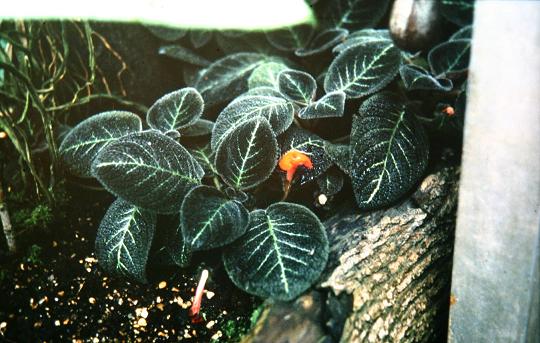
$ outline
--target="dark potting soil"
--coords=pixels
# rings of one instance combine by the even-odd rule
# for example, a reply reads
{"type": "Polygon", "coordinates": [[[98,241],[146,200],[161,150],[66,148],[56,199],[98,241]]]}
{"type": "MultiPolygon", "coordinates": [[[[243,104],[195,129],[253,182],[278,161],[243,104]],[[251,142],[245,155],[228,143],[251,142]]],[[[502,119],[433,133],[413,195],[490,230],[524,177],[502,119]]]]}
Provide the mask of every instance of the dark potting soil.
{"type": "Polygon", "coordinates": [[[165,252],[156,248],[151,253],[151,261],[147,267],[148,283],[142,284],[111,276],[100,268],[94,253],[94,241],[98,225],[108,206],[114,199],[106,194],[76,189],[72,190],[71,208],[66,219],[50,228],[48,233],[38,232],[33,234],[24,254],[10,257],[4,255],[0,257],[0,341],[12,342],[119,341],[184,341],[207,342],[214,340],[228,342],[237,340],[240,334],[247,330],[253,310],[260,304],[259,300],[237,289],[228,278],[222,266],[219,253],[213,252],[194,256],[192,267],[185,269],[156,262],[165,252]],[[210,274],[201,308],[203,320],[193,324],[188,312],[203,264],[210,274]]]}

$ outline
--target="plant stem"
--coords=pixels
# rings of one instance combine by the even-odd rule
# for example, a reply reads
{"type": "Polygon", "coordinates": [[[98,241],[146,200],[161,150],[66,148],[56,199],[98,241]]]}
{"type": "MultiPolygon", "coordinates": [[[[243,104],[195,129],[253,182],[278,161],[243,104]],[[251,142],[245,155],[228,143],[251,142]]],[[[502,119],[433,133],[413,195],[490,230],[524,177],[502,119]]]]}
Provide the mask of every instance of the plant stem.
{"type": "Polygon", "coordinates": [[[11,224],[10,217],[4,195],[3,190],[3,186],[0,180],[0,218],[3,228],[4,233],[8,247],[10,253],[16,253],[17,249],[14,232],[11,224]]]}

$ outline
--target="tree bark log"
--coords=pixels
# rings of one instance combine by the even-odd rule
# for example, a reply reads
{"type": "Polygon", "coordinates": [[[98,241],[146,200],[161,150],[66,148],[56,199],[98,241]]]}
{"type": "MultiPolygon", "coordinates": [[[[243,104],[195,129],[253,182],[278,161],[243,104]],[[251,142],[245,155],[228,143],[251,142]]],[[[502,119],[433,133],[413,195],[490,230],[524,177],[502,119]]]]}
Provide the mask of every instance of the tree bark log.
{"type": "Polygon", "coordinates": [[[456,167],[445,167],[426,177],[417,190],[409,199],[390,209],[360,214],[353,204],[326,222],[331,249],[328,266],[322,276],[319,288],[327,292],[326,309],[322,301],[319,310],[311,309],[307,315],[298,305],[298,300],[289,304],[289,309],[284,309],[284,303],[272,304],[244,342],[276,342],[311,342],[297,332],[317,331],[315,342],[327,341],[356,342],[433,342],[446,337],[448,310],[450,299],[451,264],[459,172],[456,167]],[[329,302],[347,295],[351,296],[352,308],[348,309],[342,333],[338,335],[344,320],[331,317],[343,310],[334,308],[340,301],[329,302]],[[321,330],[315,330],[311,327],[318,319],[321,330]],[[326,324],[333,323],[334,328],[330,328],[323,323],[322,317],[326,317],[326,324]],[[329,337],[337,325],[338,336],[329,337]],[[289,334],[291,325],[296,327],[293,335],[289,334]],[[301,329],[302,322],[311,328],[301,329]],[[324,315],[317,317],[312,314],[320,312],[324,315]]]}
{"type": "Polygon", "coordinates": [[[326,223],[332,247],[330,261],[337,262],[334,266],[329,265],[328,274],[324,276],[321,286],[329,289],[336,295],[346,292],[352,296],[352,312],[346,320],[340,342],[433,342],[437,335],[444,337],[446,332],[451,270],[451,262],[457,198],[457,185],[458,173],[455,168],[445,168],[439,172],[428,176],[411,198],[395,208],[364,214],[352,214],[335,217],[326,223]]]}

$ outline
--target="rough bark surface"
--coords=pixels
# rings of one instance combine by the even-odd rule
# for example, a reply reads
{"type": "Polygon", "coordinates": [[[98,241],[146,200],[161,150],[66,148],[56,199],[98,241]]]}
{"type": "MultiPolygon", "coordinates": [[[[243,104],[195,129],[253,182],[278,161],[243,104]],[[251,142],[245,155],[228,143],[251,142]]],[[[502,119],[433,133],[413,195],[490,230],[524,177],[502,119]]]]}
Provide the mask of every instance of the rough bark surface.
{"type": "Polygon", "coordinates": [[[437,333],[441,333],[446,325],[445,317],[448,310],[453,238],[457,197],[457,171],[453,168],[445,168],[439,172],[428,176],[413,196],[402,204],[391,209],[364,214],[351,214],[335,217],[326,223],[332,247],[330,260],[336,264],[329,266],[321,284],[322,288],[329,288],[336,296],[344,292],[352,295],[352,312],[346,320],[340,342],[433,342],[437,333]]]}
{"type": "Polygon", "coordinates": [[[288,304],[274,304],[267,310],[245,342],[324,342],[328,341],[355,342],[432,342],[445,335],[450,294],[451,263],[459,171],[453,167],[445,167],[425,178],[415,193],[408,200],[390,209],[360,214],[352,205],[326,222],[331,249],[329,263],[318,287],[327,292],[326,305],[321,300],[319,309],[301,310],[296,302],[288,304]],[[295,333],[308,331],[301,325],[308,325],[316,335],[309,337],[291,333],[291,326],[295,327],[295,333]],[[350,296],[349,304],[340,309],[338,298],[350,296]],[[346,319],[343,327],[343,319],[333,318],[335,313],[343,313],[343,308],[348,308],[340,317],[346,319]],[[313,329],[318,319],[320,329],[313,329]],[[324,316],[313,316],[321,310],[324,316]]]}

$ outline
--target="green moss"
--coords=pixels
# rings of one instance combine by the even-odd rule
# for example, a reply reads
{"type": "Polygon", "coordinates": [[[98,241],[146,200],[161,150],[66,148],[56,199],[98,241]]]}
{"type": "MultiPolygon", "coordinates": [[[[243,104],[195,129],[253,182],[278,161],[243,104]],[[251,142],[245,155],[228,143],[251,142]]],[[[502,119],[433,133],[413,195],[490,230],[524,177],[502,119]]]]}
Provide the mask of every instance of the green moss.
{"type": "Polygon", "coordinates": [[[25,208],[15,211],[13,215],[13,223],[15,227],[23,230],[30,229],[45,229],[50,224],[53,219],[53,213],[51,208],[47,205],[43,204],[40,204],[32,209],[25,208]]]}

